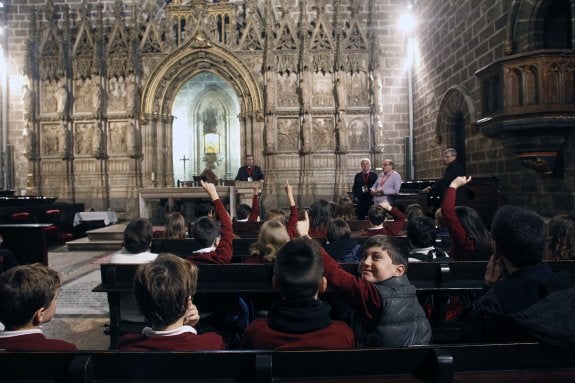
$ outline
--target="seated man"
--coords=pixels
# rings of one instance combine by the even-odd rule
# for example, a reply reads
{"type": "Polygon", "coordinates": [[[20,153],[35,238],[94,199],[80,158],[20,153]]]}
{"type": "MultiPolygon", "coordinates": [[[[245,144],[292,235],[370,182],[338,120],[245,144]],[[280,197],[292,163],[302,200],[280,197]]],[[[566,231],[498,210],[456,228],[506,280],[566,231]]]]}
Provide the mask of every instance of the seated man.
{"type": "Polygon", "coordinates": [[[0,332],[0,350],[16,351],[21,350],[27,351],[36,350],[76,350],[76,346],[63,340],[49,339],[44,336],[40,325],[49,322],[55,316],[58,292],[60,288],[60,278],[57,272],[47,266],[38,263],[26,265],[16,266],[5,272],[0,277],[0,321],[5,325],[5,330],[0,332]]]}
{"type": "Polygon", "coordinates": [[[292,349],[345,349],[354,347],[354,338],[352,329],[344,322],[330,320],[330,306],[318,299],[318,294],[324,292],[327,286],[327,281],[323,274],[324,270],[318,243],[308,238],[296,238],[285,244],[279,251],[274,266],[274,276],[272,280],[275,289],[281,293],[282,297],[272,305],[268,317],[257,319],[250,323],[244,333],[242,343],[243,348],[287,350],[292,349]]]}
{"type": "Polygon", "coordinates": [[[366,230],[358,235],[366,238],[367,237],[378,235],[399,235],[403,232],[405,225],[405,221],[406,219],[404,215],[397,207],[393,207],[387,202],[381,202],[383,203],[371,206],[368,212],[368,220],[371,226],[366,230]],[[393,217],[393,221],[385,221],[388,213],[393,217]]]}
{"type": "Polygon", "coordinates": [[[472,315],[472,327],[471,336],[473,340],[496,342],[511,340],[537,340],[559,346],[575,347],[575,275],[568,272],[553,272],[549,265],[542,263],[546,242],[546,232],[544,219],[532,211],[517,206],[504,206],[497,211],[492,222],[491,231],[499,252],[489,260],[485,276],[485,284],[492,287],[476,301],[472,315]]]}

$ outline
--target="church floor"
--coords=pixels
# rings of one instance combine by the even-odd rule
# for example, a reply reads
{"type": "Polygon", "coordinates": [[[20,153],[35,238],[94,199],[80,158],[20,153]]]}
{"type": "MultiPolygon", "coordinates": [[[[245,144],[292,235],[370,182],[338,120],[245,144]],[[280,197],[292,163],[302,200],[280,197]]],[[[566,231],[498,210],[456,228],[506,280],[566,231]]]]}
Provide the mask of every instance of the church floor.
{"type": "Polygon", "coordinates": [[[109,345],[109,336],[104,334],[108,321],[108,305],[105,293],[93,293],[91,290],[100,283],[100,264],[112,252],[108,251],[69,251],[65,245],[50,250],[48,256],[49,266],[58,271],[62,279],[62,288],[58,300],[56,315],[52,321],[41,326],[47,338],[56,338],[65,340],[75,344],[80,350],[106,350],[109,345]]]}

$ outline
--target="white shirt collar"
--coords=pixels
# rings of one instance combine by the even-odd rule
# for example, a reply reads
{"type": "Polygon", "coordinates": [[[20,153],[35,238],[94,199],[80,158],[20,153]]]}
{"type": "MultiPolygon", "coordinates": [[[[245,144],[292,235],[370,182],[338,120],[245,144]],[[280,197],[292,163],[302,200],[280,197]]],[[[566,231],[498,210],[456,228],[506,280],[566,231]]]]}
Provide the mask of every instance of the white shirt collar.
{"type": "Polygon", "coordinates": [[[191,333],[197,335],[197,332],[193,327],[186,325],[183,326],[176,329],[164,331],[156,331],[149,327],[145,327],[142,331],[142,334],[148,336],[158,335],[159,336],[170,336],[179,335],[185,333],[191,333]]]}
{"type": "Polygon", "coordinates": [[[24,330],[8,331],[4,331],[0,332],[0,338],[12,337],[33,334],[43,334],[42,330],[39,328],[35,328],[33,329],[24,330]]]}

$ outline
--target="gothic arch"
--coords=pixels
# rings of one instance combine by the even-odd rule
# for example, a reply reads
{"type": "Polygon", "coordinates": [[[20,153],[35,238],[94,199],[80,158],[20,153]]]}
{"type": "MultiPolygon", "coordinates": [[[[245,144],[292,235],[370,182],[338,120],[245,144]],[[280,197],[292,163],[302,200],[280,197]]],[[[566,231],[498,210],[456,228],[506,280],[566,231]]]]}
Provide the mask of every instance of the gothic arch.
{"type": "MultiPolygon", "coordinates": [[[[449,88],[442,98],[436,122],[436,131],[435,142],[439,145],[446,145],[446,147],[458,147],[458,138],[456,130],[460,124],[463,124],[461,134],[464,134],[463,141],[464,145],[464,139],[467,134],[474,125],[476,120],[475,113],[475,109],[473,105],[472,99],[466,89],[460,86],[454,86],[449,88]]],[[[464,148],[459,147],[458,151],[465,152],[464,148]]]]}
{"type": "MultiPolygon", "coordinates": [[[[508,15],[507,24],[507,40],[505,44],[505,53],[510,54],[521,53],[544,48],[543,26],[546,12],[553,1],[549,0],[540,0],[536,1],[518,0],[514,0],[508,15]]],[[[571,1],[571,14],[575,15],[575,1],[571,1]]]]}
{"type": "Polygon", "coordinates": [[[227,81],[237,94],[239,106],[240,137],[242,154],[250,153],[260,160],[264,149],[263,99],[261,90],[251,72],[232,52],[209,40],[207,36],[198,34],[186,44],[166,57],[155,67],[143,89],[141,101],[141,118],[144,153],[144,173],[155,186],[163,187],[173,185],[172,144],[172,108],[176,95],[183,84],[196,75],[203,72],[209,72],[227,81]]]}
{"type": "MultiPolygon", "coordinates": [[[[142,117],[149,118],[159,115],[169,115],[176,92],[187,80],[196,74],[205,71],[213,73],[225,79],[234,87],[239,99],[241,114],[253,114],[259,118],[263,119],[262,92],[246,66],[230,51],[210,42],[204,41],[203,45],[193,44],[187,44],[166,57],[158,64],[151,74],[150,78],[144,88],[142,98],[142,117]]],[[[197,39],[191,43],[197,43],[197,39]]]]}

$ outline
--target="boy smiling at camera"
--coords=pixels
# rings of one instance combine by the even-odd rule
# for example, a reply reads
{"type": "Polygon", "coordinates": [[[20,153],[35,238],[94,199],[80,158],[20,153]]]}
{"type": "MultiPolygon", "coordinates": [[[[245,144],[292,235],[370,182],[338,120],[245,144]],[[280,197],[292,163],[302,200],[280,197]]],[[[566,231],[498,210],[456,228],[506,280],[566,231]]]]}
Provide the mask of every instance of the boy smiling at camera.
{"type": "MultiPolygon", "coordinates": [[[[429,344],[431,339],[431,328],[423,310],[418,301],[415,288],[410,282],[405,274],[408,264],[408,250],[400,239],[381,235],[376,235],[366,240],[363,246],[359,269],[362,277],[357,277],[343,270],[339,264],[323,250],[324,273],[331,287],[353,308],[352,325],[354,329],[358,347],[396,347],[429,344]]],[[[307,236],[309,221],[306,216],[306,220],[298,222],[298,230],[301,236],[307,236]]]]}

